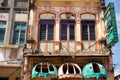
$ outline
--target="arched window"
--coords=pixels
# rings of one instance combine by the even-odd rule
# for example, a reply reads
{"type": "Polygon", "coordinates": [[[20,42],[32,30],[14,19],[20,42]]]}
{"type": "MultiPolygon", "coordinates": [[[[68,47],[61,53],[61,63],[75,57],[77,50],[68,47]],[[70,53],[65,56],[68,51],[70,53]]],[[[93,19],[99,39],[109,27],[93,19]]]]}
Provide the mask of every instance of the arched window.
{"type": "Polygon", "coordinates": [[[81,19],[82,33],[82,40],[95,40],[96,39],[95,36],[95,15],[91,14],[83,14],[81,15],[81,19]]]}
{"type": "Polygon", "coordinates": [[[61,19],[75,19],[75,14],[69,13],[65,13],[61,14],[61,19]]]}
{"type": "Polygon", "coordinates": [[[45,13],[40,15],[40,19],[55,19],[55,15],[51,13],[45,13]]]}
{"type": "Polygon", "coordinates": [[[63,40],[74,40],[75,38],[75,14],[69,13],[64,13],[62,14],[61,15],[60,29],[60,39],[63,40]]]}
{"type": "Polygon", "coordinates": [[[86,20],[84,19],[89,20],[95,20],[95,15],[91,14],[81,14],[81,19],[84,20],[82,19],[86,20]]]}
{"type": "Polygon", "coordinates": [[[40,40],[53,40],[54,32],[54,27],[55,19],[55,15],[50,13],[43,13],[45,14],[41,14],[40,17],[40,40]]]}

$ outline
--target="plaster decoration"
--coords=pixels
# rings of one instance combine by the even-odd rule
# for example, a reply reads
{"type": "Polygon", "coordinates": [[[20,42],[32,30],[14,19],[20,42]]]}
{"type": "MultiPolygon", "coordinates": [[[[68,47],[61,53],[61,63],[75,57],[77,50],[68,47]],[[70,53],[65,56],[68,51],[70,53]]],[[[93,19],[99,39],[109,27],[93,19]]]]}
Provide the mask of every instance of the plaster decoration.
{"type": "Polygon", "coordinates": [[[5,50],[1,48],[0,49],[0,61],[4,61],[5,59],[5,50]]]}
{"type": "Polygon", "coordinates": [[[8,62],[10,62],[9,60],[11,59],[9,58],[10,52],[11,52],[11,49],[3,49],[3,48],[0,48],[0,61],[3,61],[1,62],[2,64],[7,64],[8,62]],[[6,63],[7,62],[7,63],[6,63]]]}
{"type": "Polygon", "coordinates": [[[75,19],[75,14],[69,13],[65,13],[61,14],[61,19],[75,19]]]}
{"type": "Polygon", "coordinates": [[[71,7],[70,11],[75,12],[78,12],[76,11],[75,11],[75,7],[71,7]]]}
{"type": "Polygon", "coordinates": [[[9,57],[11,59],[17,59],[17,55],[18,51],[17,49],[13,49],[10,54],[9,57]]]}
{"type": "Polygon", "coordinates": [[[69,45],[69,50],[70,52],[74,52],[75,50],[75,43],[74,42],[70,42],[69,45]]]}
{"type": "Polygon", "coordinates": [[[65,5],[65,7],[66,11],[70,11],[71,10],[71,6],[69,5],[65,5]]]}
{"type": "Polygon", "coordinates": [[[72,11],[73,10],[76,12],[80,12],[82,8],[83,7],[72,7],[72,11]]]}
{"type": "Polygon", "coordinates": [[[48,52],[52,52],[53,50],[53,43],[48,43],[48,52]]]}
{"type": "Polygon", "coordinates": [[[45,52],[46,43],[40,43],[40,52],[45,52]]]}
{"type": "Polygon", "coordinates": [[[59,12],[60,11],[60,7],[52,7],[51,10],[54,11],[59,12]]]}
{"type": "MultiPolygon", "coordinates": [[[[1,60],[8,63],[5,64],[18,64],[17,60],[18,54],[18,52],[19,54],[18,49],[0,49],[0,62],[1,60]]],[[[21,49],[21,51],[22,51],[22,50],[21,49]]],[[[22,55],[21,54],[21,56],[22,56],[22,55]]],[[[19,57],[19,59],[20,59],[20,58],[19,57]]]]}
{"type": "Polygon", "coordinates": [[[89,51],[88,46],[89,48],[88,41],[83,41],[83,50],[85,51],[89,51]]]}
{"type": "Polygon", "coordinates": [[[82,6],[81,10],[82,12],[86,12],[97,13],[98,11],[96,6],[86,5],[84,6],[82,6]]]}
{"type": "Polygon", "coordinates": [[[60,7],[60,11],[65,11],[66,10],[65,7],[60,7]]]}
{"type": "Polygon", "coordinates": [[[62,42],[61,47],[62,52],[63,51],[67,51],[68,50],[67,46],[67,42],[62,42]]]}
{"type": "Polygon", "coordinates": [[[79,13],[84,12],[91,12],[94,13],[92,12],[97,13],[98,11],[97,6],[87,5],[83,6],[79,6],[75,7],[70,5],[66,5],[63,7],[52,6],[51,4],[46,4],[44,5],[38,5],[37,7],[38,11],[53,11],[58,12],[62,11],[66,11],[70,12],[68,11],[75,12],[81,12],[79,13]]]}
{"type": "Polygon", "coordinates": [[[10,49],[4,49],[4,56],[5,60],[10,60],[9,54],[10,55],[12,50],[10,49]]]}
{"type": "Polygon", "coordinates": [[[90,47],[91,51],[95,51],[96,49],[96,45],[95,41],[91,41],[90,43],[90,47]]]}
{"type": "Polygon", "coordinates": [[[90,19],[95,20],[95,15],[91,14],[82,14],[81,17],[81,19],[90,19]]]}
{"type": "Polygon", "coordinates": [[[23,47],[20,47],[18,51],[17,57],[18,59],[22,59],[23,57],[23,47]]]}
{"type": "Polygon", "coordinates": [[[43,6],[38,6],[37,10],[38,8],[38,12],[39,11],[45,10],[45,7],[43,6]]]}
{"type": "Polygon", "coordinates": [[[91,6],[87,5],[86,4],[83,8],[83,9],[85,12],[89,12],[91,10],[91,6]]]}
{"type": "Polygon", "coordinates": [[[40,15],[40,19],[55,19],[55,15],[50,13],[45,13],[40,15]]]}
{"type": "Polygon", "coordinates": [[[45,4],[45,10],[47,11],[51,10],[51,4],[45,4]]]}
{"type": "Polygon", "coordinates": [[[98,8],[96,7],[94,7],[90,10],[93,12],[97,13],[98,12],[98,8]]]}

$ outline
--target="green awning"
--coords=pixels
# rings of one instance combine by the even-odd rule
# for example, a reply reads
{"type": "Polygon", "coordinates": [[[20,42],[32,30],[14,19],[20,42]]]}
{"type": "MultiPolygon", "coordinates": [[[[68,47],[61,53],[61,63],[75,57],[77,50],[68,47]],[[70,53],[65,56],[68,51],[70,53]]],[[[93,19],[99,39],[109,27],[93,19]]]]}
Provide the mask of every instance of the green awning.
{"type": "Polygon", "coordinates": [[[39,77],[45,77],[43,78],[49,77],[56,78],[57,76],[57,70],[56,66],[48,62],[41,62],[37,64],[33,67],[32,72],[32,78],[39,77]]]}
{"type": "Polygon", "coordinates": [[[108,77],[107,76],[106,70],[103,66],[103,65],[100,64],[95,62],[91,62],[91,63],[86,64],[83,68],[82,74],[83,72],[83,77],[84,79],[89,78],[97,78],[97,79],[101,77],[104,78],[108,77]]]}

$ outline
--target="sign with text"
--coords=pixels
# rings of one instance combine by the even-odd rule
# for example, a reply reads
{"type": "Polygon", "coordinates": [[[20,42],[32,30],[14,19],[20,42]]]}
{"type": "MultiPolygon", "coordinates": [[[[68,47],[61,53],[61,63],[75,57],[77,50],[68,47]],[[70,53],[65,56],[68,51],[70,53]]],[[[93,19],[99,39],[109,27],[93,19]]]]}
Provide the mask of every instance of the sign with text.
{"type": "Polygon", "coordinates": [[[118,35],[116,22],[115,11],[114,7],[114,3],[109,3],[109,5],[108,5],[104,15],[105,24],[105,28],[108,33],[106,43],[107,43],[107,47],[111,48],[113,46],[118,42],[118,35]]]}

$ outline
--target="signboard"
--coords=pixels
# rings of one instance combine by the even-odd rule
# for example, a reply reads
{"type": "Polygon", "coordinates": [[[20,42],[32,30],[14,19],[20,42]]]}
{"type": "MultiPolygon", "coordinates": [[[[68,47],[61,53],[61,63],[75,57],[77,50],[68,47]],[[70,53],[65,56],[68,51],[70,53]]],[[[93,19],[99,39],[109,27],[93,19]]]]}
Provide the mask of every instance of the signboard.
{"type": "Polygon", "coordinates": [[[115,11],[114,7],[114,3],[109,3],[109,5],[108,5],[104,15],[105,24],[105,28],[108,33],[106,43],[108,48],[109,47],[110,48],[115,45],[118,41],[118,35],[116,22],[115,11]]]}

